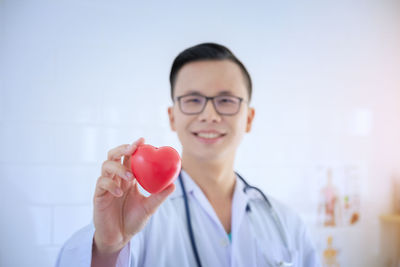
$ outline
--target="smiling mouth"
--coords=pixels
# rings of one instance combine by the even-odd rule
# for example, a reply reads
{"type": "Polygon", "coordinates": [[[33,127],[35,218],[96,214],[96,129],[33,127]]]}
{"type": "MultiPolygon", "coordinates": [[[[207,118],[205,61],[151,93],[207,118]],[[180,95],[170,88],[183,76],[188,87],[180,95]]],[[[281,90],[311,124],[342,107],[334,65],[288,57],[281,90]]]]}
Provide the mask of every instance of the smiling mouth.
{"type": "Polygon", "coordinates": [[[222,137],[226,135],[225,133],[218,133],[212,132],[214,133],[198,132],[193,132],[194,135],[201,138],[208,139],[216,139],[222,137]]]}

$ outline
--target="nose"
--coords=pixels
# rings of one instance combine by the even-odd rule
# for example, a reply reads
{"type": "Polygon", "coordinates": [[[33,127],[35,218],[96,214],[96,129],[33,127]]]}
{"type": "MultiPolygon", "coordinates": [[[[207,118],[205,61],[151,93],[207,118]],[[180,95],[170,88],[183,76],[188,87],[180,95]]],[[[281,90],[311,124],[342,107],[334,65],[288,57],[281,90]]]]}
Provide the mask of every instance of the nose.
{"type": "Polygon", "coordinates": [[[206,107],[205,105],[203,112],[199,114],[198,119],[203,122],[218,122],[221,120],[221,116],[219,115],[215,109],[214,104],[213,106],[212,100],[208,101],[207,100],[206,107]]]}

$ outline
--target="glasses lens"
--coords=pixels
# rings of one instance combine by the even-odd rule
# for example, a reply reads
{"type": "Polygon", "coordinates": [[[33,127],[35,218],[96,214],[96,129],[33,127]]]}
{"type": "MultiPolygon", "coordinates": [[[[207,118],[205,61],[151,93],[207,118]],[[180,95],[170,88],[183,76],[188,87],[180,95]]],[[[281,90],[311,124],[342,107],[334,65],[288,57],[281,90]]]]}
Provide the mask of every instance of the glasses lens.
{"type": "Polygon", "coordinates": [[[187,113],[197,113],[202,111],[200,110],[202,110],[206,100],[205,97],[198,95],[187,95],[189,96],[184,96],[180,98],[180,105],[182,112],[187,113]]]}
{"type": "Polygon", "coordinates": [[[237,113],[240,106],[240,99],[236,97],[232,96],[219,96],[214,98],[216,108],[219,113],[228,115],[237,113]]]}

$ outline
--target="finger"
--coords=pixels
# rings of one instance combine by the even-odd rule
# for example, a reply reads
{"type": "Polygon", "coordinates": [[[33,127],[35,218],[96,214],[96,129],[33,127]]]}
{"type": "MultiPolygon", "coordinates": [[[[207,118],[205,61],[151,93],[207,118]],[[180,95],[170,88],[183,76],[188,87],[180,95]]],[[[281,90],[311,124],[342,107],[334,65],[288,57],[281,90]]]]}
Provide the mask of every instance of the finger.
{"type": "Polygon", "coordinates": [[[121,145],[115,148],[110,150],[108,153],[108,160],[119,161],[121,160],[122,156],[129,155],[131,155],[138,145],[139,145],[144,142],[144,138],[139,138],[138,140],[133,143],[129,145],[127,144],[121,145]]]}
{"type": "Polygon", "coordinates": [[[95,192],[95,197],[98,197],[103,195],[107,192],[111,193],[111,194],[116,197],[120,197],[124,194],[123,193],[122,189],[118,186],[116,182],[111,179],[107,177],[100,177],[97,182],[97,184],[95,192]]]}
{"type": "Polygon", "coordinates": [[[122,192],[127,192],[131,187],[137,183],[136,179],[135,178],[133,179],[134,180],[128,181],[121,179],[119,184],[120,188],[124,191],[122,192]]]}
{"type": "Polygon", "coordinates": [[[162,202],[166,200],[166,198],[175,190],[175,186],[176,185],[172,184],[170,185],[162,191],[156,194],[154,194],[146,198],[146,199],[144,202],[144,207],[147,213],[149,214],[153,214],[156,210],[162,203],[162,202]]]}
{"type": "Polygon", "coordinates": [[[123,165],[128,168],[130,169],[130,164],[129,160],[132,154],[136,151],[137,147],[145,142],[144,138],[140,138],[132,144],[130,149],[126,156],[125,154],[123,160],[123,165]]]}
{"type": "Polygon", "coordinates": [[[102,166],[102,176],[105,176],[112,177],[115,175],[117,175],[123,179],[130,181],[134,179],[134,177],[132,173],[129,169],[117,162],[108,160],[104,162],[102,166]]]}

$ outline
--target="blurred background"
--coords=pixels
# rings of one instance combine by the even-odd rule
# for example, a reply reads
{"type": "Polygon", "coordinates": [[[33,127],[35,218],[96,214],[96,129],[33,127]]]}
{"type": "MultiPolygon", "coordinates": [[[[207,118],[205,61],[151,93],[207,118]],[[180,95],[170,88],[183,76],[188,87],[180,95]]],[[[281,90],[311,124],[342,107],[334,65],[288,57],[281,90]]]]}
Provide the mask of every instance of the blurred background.
{"type": "Polygon", "coordinates": [[[272,196],[293,207],[307,223],[325,266],[398,266],[400,262],[400,128],[400,2],[396,1],[210,1],[193,2],[183,1],[30,0],[0,0],[0,266],[53,266],[61,246],[75,231],[89,223],[92,217],[92,199],[95,183],[108,150],[121,144],[130,143],[142,136],[151,144],[157,146],[170,145],[180,150],[179,141],[168,125],[167,108],[170,104],[168,76],[172,62],[176,55],[187,47],[203,42],[217,42],[230,48],[248,68],[254,84],[253,106],[257,109],[254,128],[242,141],[235,168],[250,181],[272,196]]]}

